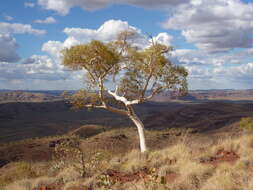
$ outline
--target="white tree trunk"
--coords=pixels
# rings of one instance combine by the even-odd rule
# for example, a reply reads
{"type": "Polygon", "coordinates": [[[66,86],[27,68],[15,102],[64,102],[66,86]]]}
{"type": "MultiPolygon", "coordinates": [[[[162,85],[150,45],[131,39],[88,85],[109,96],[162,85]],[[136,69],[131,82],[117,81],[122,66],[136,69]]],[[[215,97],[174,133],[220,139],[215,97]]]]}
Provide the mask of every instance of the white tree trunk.
{"type": "Polygon", "coordinates": [[[144,131],[144,126],[141,120],[135,115],[136,116],[129,116],[132,121],[133,121],[136,126],[138,130],[140,144],[140,148],[141,152],[143,152],[147,151],[146,142],[144,131]]]}
{"type": "MultiPolygon", "coordinates": [[[[145,137],[144,130],[144,126],[142,122],[135,113],[133,108],[132,105],[140,103],[141,101],[140,99],[134,100],[131,101],[127,100],[127,98],[123,96],[119,96],[117,92],[118,91],[118,87],[117,85],[115,92],[113,92],[109,90],[107,92],[115,98],[116,100],[121,102],[124,103],[128,111],[124,112],[125,111],[121,112],[123,115],[128,115],[131,120],[133,121],[136,126],[138,130],[140,144],[140,148],[141,152],[143,152],[147,151],[147,149],[145,137]]],[[[120,113],[120,112],[116,110],[115,112],[120,113]]]]}

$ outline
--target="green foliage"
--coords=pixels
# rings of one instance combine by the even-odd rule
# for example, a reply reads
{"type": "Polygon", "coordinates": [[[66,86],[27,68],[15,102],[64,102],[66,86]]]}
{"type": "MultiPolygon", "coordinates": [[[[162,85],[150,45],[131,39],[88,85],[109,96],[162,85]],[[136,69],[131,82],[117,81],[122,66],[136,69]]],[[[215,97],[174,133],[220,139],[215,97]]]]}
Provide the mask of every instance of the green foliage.
{"type": "Polygon", "coordinates": [[[85,150],[81,148],[81,141],[78,137],[74,136],[73,137],[67,138],[55,147],[54,155],[54,159],[55,161],[53,166],[52,167],[53,172],[57,172],[62,169],[70,167],[74,167],[76,171],[78,171],[79,172],[81,177],[85,177],[86,175],[90,175],[90,173],[98,170],[102,168],[102,166],[100,166],[101,162],[110,156],[106,155],[103,151],[97,151],[92,154],[86,154],[85,150]]]}
{"type": "Polygon", "coordinates": [[[97,93],[93,92],[90,92],[84,89],[78,90],[75,94],[71,95],[66,92],[63,95],[66,101],[72,105],[74,109],[80,109],[84,108],[87,104],[92,105],[99,105],[101,102],[97,93]]]}
{"type": "Polygon", "coordinates": [[[169,59],[170,52],[173,50],[172,48],[153,41],[149,47],[142,49],[135,47],[133,40],[136,33],[129,31],[124,31],[118,35],[117,40],[106,43],[94,40],[86,44],[74,46],[70,48],[63,50],[63,65],[74,70],[84,70],[85,72],[87,89],[79,91],[71,97],[69,96],[70,102],[76,108],[81,108],[85,107],[93,108],[93,107],[105,104],[108,97],[106,85],[110,83],[110,86],[117,86],[117,92],[118,94],[125,97],[129,100],[137,99],[141,102],[144,101],[147,90],[150,90],[152,94],[157,94],[163,91],[171,90],[180,94],[185,94],[187,91],[187,71],[183,67],[173,64],[169,59]]]}
{"type": "Polygon", "coordinates": [[[87,44],[74,46],[70,48],[63,50],[63,65],[64,65],[73,69],[77,70],[82,69],[86,70],[88,75],[95,84],[100,77],[104,77],[108,72],[113,73],[117,73],[117,67],[116,67],[119,61],[119,54],[111,47],[110,46],[99,41],[94,40],[87,44]]]}
{"type": "Polygon", "coordinates": [[[56,145],[54,153],[54,158],[55,162],[52,168],[54,170],[59,170],[70,166],[74,166],[77,171],[79,172],[82,177],[84,177],[86,173],[85,166],[85,162],[84,157],[85,159],[85,154],[83,150],[80,147],[80,139],[77,137],[70,137],[72,138],[67,138],[62,140],[62,142],[56,145]]]}
{"type": "Polygon", "coordinates": [[[139,51],[133,48],[128,51],[129,64],[125,68],[126,71],[124,76],[122,77],[120,85],[122,93],[127,93],[130,97],[132,94],[134,99],[144,95],[145,91],[149,88],[157,93],[167,90],[171,90],[178,91],[181,93],[187,91],[187,83],[186,78],[188,74],[186,70],[182,66],[173,65],[167,57],[167,56],[173,48],[164,45],[155,43],[148,48],[143,50],[139,51]]]}
{"type": "Polygon", "coordinates": [[[249,117],[244,117],[246,118],[241,118],[240,123],[240,125],[242,128],[251,129],[253,130],[253,118],[249,117]]]}

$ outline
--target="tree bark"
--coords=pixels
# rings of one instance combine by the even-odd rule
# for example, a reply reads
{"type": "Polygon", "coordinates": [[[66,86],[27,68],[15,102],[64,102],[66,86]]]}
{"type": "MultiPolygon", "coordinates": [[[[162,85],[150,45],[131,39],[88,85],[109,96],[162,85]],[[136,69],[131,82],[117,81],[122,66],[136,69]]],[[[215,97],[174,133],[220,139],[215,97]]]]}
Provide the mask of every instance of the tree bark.
{"type": "Polygon", "coordinates": [[[146,141],[145,136],[144,130],[144,126],[142,122],[138,117],[138,116],[134,114],[135,115],[131,115],[129,116],[132,121],[133,121],[136,126],[138,130],[139,138],[140,145],[140,149],[142,153],[146,151],[147,151],[146,141]]]}
{"type": "MultiPolygon", "coordinates": [[[[136,126],[138,130],[140,146],[140,149],[142,153],[146,151],[147,151],[146,141],[145,139],[144,126],[142,122],[135,113],[134,109],[133,109],[132,105],[140,103],[141,101],[140,99],[129,101],[126,97],[122,96],[119,96],[117,93],[117,88],[118,90],[117,86],[115,92],[113,92],[109,90],[107,92],[115,98],[116,100],[121,102],[124,103],[127,109],[127,111],[123,112],[123,115],[128,115],[128,116],[133,122],[136,126]]],[[[115,111],[119,113],[121,112],[115,111]]]]}

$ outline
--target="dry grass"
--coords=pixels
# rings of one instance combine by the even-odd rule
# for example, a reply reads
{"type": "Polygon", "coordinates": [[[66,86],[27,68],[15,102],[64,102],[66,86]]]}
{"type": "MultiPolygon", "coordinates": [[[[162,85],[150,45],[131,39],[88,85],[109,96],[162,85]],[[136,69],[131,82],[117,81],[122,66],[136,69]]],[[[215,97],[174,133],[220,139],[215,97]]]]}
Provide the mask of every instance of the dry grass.
{"type": "MultiPolygon", "coordinates": [[[[81,177],[79,172],[73,166],[69,165],[55,171],[50,174],[49,169],[54,162],[26,163],[13,163],[8,165],[5,169],[6,173],[0,175],[0,181],[4,190],[29,190],[40,185],[60,183],[63,190],[67,190],[71,187],[85,187],[96,190],[110,189],[117,190],[151,190],[155,189],[164,190],[253,190],[253,183],[251,179],[253,179],[253,134],[247,134],[237,137],[230,137],[226,139],[221,139],[214,143],[203,143],[197,138],[191,136],[183,137],[175,144],[168,144],[166,148],[160,149],[153,149],[142,155],[137,149],[130,150],[128,147],[125,153],[117,142],[117,138],[121,138],[122,136],[117,135],[116,131],[111,131],[104,135],[100,134],[93,138],[89,139],[82,143],[83,151],[87,149],[86,156],[87,171],[85,177],[81,177]],[[232,163],[225,161],[214,165],[210,163],[201,163],[201,158],[207,158],[213,156],[221,149],[228,151],[232,151],[239,155],[239,159],[232,163]],[[105,142],[104,147],[109,144],[112,147],[103,149],[96,145],[87,148],[87,144],[93,142],[96,138],[101,138],[104,140],[112,140],[109,142],[105,142]],[[138,176],[140,171],[145,171],[142,177],[138,181],[130,180],[125,180],[124,176],[131,178],[131,174],[138,176]],[[123,178],[112,178],[107,173],[108,170],[117,171],[119,176],[123,176],[123,178]],[[117,151],[121,152],[121,154],[113,155],[117,151]],[[173,179],[169,178],[174,175],[173,179]],[[194,144],[199,146],[191,146],[194,144]]],[[[123,147],[127,146],[126,142],[136,141],[136,137],[131,136],[134,132],[121,130],[121,133],[127,136],[122,139],[123,147]]],[[[157,136],[157,132],[155,135],[148,134],[149,138],[157,136]]]]}
{"type": "Polygon", "coordinates": [[[55,178],[51,177],[38,177],[40,178],[32,179],[24,179],[16,181],[13,183],[8,185],[3,189],[8,190],[30,190],[36,187],[43,185],[48,185],[53,183],[57,180],[55,178]]]}

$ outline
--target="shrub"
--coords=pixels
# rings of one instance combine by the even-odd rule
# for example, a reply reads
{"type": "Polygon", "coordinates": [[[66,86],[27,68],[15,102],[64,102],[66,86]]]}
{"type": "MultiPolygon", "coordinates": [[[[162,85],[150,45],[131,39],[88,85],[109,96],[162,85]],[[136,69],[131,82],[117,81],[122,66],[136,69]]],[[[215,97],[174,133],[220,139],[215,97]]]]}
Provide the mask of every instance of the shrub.
{"type": "Polygon", "coordinates": [[[60,143],[56,145],[54,155],[54,159],[56,162],[53,167],[54,170],[61,169],[72,166],[76,168],[80,173],[81,176],[84,177],[86,172],[85,167],[85,162],[84,160],[85,154],[81,148],[80,147],[80,139],[77,137],[73,137],[64,139],[60,143]]]}
{"type": "Polygon", "coordinates": [[[240,127],[248,129],[253,129],[253,118],[249,117],[244,117],[246,118],[241,118],[240,123],[240,127]]]}

